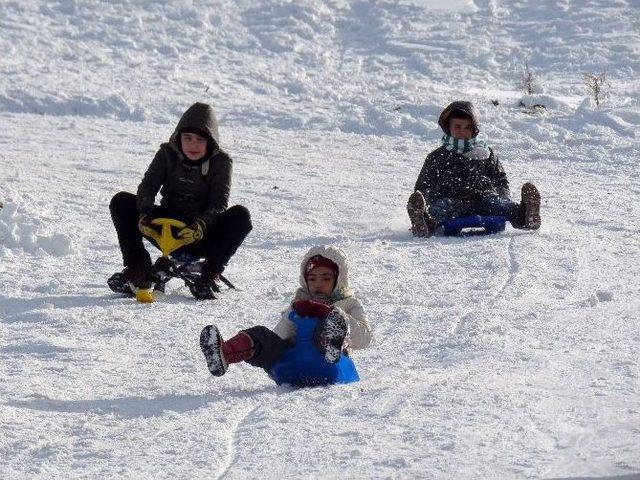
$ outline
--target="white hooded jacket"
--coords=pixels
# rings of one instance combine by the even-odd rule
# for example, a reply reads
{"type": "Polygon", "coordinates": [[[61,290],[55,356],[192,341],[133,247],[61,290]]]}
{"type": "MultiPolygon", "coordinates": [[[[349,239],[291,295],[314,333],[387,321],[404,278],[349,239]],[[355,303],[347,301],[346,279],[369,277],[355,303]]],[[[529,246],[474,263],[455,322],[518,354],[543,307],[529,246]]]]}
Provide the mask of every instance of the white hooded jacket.
{"type": "MultiPolygon", "coordinates": [[[[346,257],[338,248],[331,246],[318,246],[310,249],[302,260],[300,268],[300,285],[291,304],[296,301],[313,299],[307,287],[304,273],[306,265],[310,258],[320,255],[334,262],[338,267],[338,277],[331,298],[332,306],[341,312],[347,320],[349,329],[348,346],[352,349],[360,349],[368,347],[372,340],[372,332],[361,302],[354,295],[348,284],[348,265],[346,257]]],[[[291,305],[282,314],[281,319],[272,331],[285,340],[296,338],[295,325],[288,319],[292,309],[291,305]]]]}

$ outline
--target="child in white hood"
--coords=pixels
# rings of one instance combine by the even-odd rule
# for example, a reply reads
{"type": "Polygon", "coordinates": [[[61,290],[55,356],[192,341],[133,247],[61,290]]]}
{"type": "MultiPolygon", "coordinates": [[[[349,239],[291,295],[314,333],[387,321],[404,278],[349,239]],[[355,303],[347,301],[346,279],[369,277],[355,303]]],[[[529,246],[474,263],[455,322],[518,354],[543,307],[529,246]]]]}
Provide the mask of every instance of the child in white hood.
{"type": "Polygon", "coordinates": [[[257,326],[241,331],[229,340],[224,341],[216,325],[205,326],[201,332],[200,344],[210,372],[217,377],[225,374],[229,364],[243,361],[260,368],[269,369],[295,341],[296,333],[295,326],[288,316],[294,310],[299,316],[318,318],[318,323],[314,335],[314,343],[324,354],[325,360],[331,363],[336,363],[343,351],[366,348],[371,343],[372,333],[361,302],[354,295],[348,284],[348,267],[346,257],[338,248],[331,246],[312,247],[303,258],[300,268],[300,285],[289,307],[283,312],[277,325],[271,330],[263,326],[257,326]]]}

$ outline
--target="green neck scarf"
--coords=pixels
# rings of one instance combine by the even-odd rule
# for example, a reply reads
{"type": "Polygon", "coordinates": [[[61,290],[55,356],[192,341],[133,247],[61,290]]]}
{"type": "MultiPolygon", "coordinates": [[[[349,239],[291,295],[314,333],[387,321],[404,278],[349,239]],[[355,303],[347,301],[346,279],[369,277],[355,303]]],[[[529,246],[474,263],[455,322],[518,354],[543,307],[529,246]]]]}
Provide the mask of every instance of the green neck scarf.
{"type": "Polygon", "coordinates": [[[463,154],[471,151],[478,146],[487,148],[486,143],[476,137],[468,139],[459,139],[445,134],[442,138],[442,143],[444,147],[448,150],[456,153],[463,154]]]}

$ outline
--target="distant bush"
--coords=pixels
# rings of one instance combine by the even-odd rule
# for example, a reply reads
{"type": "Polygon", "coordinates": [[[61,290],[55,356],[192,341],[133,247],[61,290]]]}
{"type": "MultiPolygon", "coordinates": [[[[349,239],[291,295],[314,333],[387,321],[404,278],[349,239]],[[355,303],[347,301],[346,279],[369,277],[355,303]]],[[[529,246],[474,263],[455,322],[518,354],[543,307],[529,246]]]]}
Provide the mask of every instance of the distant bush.
{"type": "Polygon", "coordinates": [[[525,65],[521,82],[521,87],[527,95],[531,95],[537,92],[537,87],[534,74],[530,68],[528,62],[525,62],[525,65]]]}
{"type": "Polygon", "coordinates": [[[585,83],[586,86],[597,106],[599,106],[603,99],[604,90],[604,86],[607,85],[606,80],[606,72],[602,72],[602,73],[598,75],[589,73],[584,75],[585,83]]]}

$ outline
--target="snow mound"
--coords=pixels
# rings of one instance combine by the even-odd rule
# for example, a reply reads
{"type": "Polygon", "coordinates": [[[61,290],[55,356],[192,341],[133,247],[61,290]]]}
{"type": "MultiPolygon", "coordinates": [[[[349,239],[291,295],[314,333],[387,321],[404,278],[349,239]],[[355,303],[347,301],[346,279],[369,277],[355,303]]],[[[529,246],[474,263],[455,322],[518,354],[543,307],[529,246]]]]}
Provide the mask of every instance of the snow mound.
{"type": "Polygon", "coordinates": [[[588,97],[582,101],[573,115],[574,129],[589,130],[606,129],[623,137],[636,138],[638,129],[640,125],[640,116],[635,107],[622,107],[614,108],[606,104],[597,105],[593,99],[588,97]]]}
{"type": "Polygon", "coordinates": [[[0,95],[0,111],[15,113],[31,113],[56,116],[91,116],[133,121],[144,121],[146,117],[143,109],[131,106],[121,95],[111,94],[104,98],[98,98],[81,95],[75,95],[67,96],[63,94],[59,96],[40,92],[34,94],[21,90],[12,90],[0,95]]]}
{"type": "Polygon", "coordinates": [[[25,251],[36,253],[44,252],[54,256],[64,256],[73,252],[73,248],[71,238],[65,234],[49,232],[44,222],[30,215],[17,204],[8,200],[0,210],[0,256],[11,256],[11,250],[21,248],[25,251]]]}
{"type": "Polygon", "coordinates": [[[533,108],[541,106],[547,109],[551,109],[563,111],[568,113],[571,109],[571,105],[565,101],[554,96],[543,94],[524,95],[519,101],[519,104],[528,108],[533,108]]]}

